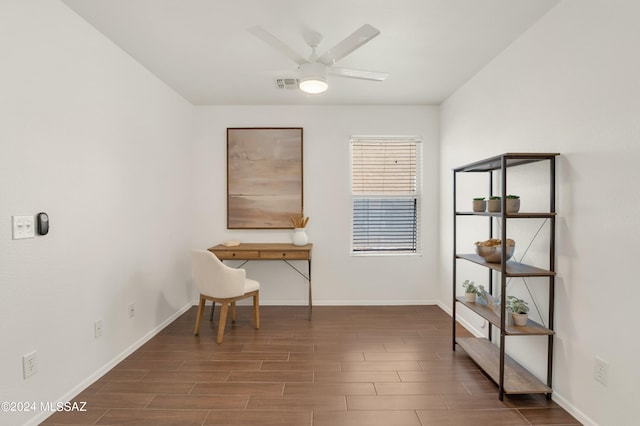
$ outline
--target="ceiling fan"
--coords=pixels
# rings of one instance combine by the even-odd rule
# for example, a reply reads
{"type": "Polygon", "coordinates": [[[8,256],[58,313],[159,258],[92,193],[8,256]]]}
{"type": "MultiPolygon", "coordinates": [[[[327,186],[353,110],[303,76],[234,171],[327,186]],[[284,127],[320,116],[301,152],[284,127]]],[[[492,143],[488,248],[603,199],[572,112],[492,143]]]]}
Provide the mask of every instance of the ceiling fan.
{"type": "Polygon", "coordinates": [[[303,92],[315,94],[325,92],[328,87],[327,74],[350,78],[378,81],[382,81],[389,77],[387,73],[360,70],[335,67],[334,64],[378,35],[380,31],[369,24],[365,24],[353,33],[323,54],[318,57],[316,50],[323,38],[321,34],[316,32],[310,32],[304,37],[307,44],[311,47],[312,51],[308,59],[300,55],[279,39],[261,27],[257,25],[248,29],[248,31],[298,64],[299,76],[299,87],[303,92]]]}

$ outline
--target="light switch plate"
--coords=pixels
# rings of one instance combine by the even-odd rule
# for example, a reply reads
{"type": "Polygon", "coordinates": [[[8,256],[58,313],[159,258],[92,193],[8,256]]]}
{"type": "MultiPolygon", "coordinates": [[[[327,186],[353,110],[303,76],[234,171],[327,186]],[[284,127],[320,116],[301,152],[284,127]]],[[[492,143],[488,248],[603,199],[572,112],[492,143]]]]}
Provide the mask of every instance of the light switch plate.
{"type": "Polygon", "coordinates": [[[12,216],[12,220],[13,238],[15,240],[19,239],[34,238],[35,234],[35,220],[34,216],[12,216]]]}

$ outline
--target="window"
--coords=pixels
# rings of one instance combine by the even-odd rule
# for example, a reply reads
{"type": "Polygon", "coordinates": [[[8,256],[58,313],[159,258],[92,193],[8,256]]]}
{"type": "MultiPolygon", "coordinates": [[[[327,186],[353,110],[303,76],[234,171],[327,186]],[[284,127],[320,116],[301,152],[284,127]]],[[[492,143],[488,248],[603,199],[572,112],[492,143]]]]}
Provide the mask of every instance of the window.
{"type": "Polygon", "coordinates": [[[420,141],[414,138],[380,137],[354,137],[351,141],[352,183],[352,254],[391,253],[418,253],[420,170],[421,163],[420,141]]]}

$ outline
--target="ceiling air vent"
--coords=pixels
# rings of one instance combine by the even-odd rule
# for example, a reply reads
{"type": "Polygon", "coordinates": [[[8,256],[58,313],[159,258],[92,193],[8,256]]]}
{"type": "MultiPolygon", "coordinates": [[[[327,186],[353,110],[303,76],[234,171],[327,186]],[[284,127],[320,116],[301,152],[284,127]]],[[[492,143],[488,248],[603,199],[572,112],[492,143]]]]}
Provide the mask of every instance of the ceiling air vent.
{"type": "Polygon", "coordinates": [[[298,89],[299,80],[295,78],[277,78],[275,79],[274,79],[276,86],[279,89],[298,89]]]}

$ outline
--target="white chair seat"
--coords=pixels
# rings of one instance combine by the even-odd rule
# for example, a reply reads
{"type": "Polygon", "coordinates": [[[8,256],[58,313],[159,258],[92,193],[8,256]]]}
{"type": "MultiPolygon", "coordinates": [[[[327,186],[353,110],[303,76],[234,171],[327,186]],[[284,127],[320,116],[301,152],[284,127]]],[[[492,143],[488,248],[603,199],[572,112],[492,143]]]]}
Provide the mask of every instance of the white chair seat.
{"type": "Polygon", "coordinates": [[[245,279],[244,293],[247,293],[259,290],[260,286],[259,282],[252,279],[245,279]]]}

